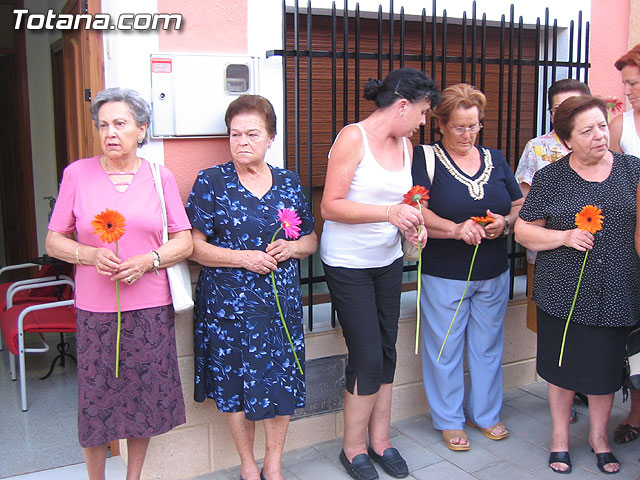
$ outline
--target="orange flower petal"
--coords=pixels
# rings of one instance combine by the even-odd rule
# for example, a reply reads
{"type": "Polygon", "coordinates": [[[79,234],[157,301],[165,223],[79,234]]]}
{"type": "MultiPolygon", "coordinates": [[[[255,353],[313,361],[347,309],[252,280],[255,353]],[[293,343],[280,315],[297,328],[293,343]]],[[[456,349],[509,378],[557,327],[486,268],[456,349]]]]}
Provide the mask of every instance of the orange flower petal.
{"type": "Polygon", "coordinates": [[[93,233],[98,235],[103,242],[108,243],[116,243],[124,234],[126,225],[124,216],[115,210],[111,210],[107,208],[104,212],[101,212],[94,217],[96,219],[91,222],[94,229],[93,233]]]}
{"type": "Polygon", "coordinates": [[[487,216],[482,217],[472,216],[471,219],[472,220],[481,225],[484,226],[487,224],[495,222],[494,218],[487,216]]]}
{"type": "Polygon", "coordinates": [[[403,203],[417,207],[419,203],[426,207],[429,199],[429,191],[424,187],[420,185],[414,185],[403,197],[403,203]]]}
{"type": "Polygon", "coordinates": [[[602,221],[605,217],[601,214],[602,210],[593,205],[584,206],[581,211],[575,215],[575,224],[580,230],[589,232],[593,234],[601,230],[602,228],[602,221]]]}

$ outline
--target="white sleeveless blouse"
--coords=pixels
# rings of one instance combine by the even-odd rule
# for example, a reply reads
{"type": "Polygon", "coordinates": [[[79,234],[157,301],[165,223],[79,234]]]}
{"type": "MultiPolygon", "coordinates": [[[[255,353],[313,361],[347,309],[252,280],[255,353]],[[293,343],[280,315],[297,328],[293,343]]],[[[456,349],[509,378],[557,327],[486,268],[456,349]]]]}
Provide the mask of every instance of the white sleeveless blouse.
{"type": "MultiPolygon", "coordinates": [[[[399,230],[389,222],[350,224],[326,220],[324,224],[320,245],[321,260],[326,264],[335,267],[358,268],[373,268],[386,266],[403,256],[399,230]]],[[[401,203],[403,196],[412,187],[411,162],[406,139],[404,139],[404,165],[401,171],[390,171],[384,168],[376,161],[369,147],[366,133],[361,124],[355,124],[360,128],[363,139],[363,157],[356,169],[346,199],[359,203],[381,205],[392,205],[401,203]]]]}

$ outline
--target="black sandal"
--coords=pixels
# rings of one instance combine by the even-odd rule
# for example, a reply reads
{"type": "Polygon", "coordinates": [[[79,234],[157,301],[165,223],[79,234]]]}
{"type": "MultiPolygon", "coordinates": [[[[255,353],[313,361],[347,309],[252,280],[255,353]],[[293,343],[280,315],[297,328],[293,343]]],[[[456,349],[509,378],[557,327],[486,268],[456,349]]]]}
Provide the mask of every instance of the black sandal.
{"type": "Polygon", "coordinates": [[[637,439],[640,435],[640,427],[634,427],[629,424],[621,424],[614,430],[614,443],[621,444],[628,443],[637,439]]]}
{"type": "Polygon", "coordinates": [[[609,474],[615,474],[620,472],[620,468],[616,471],[608,471],[604,468],[607,464],[616,463],[620,464],[619,460],[614,456],[612,452],[605,452],[601,453],[596,453],[597,462],[597,466],[602,473],[609,474]]]}
{"type": "Polygon", "coordinates": [[[570,459],[569,452],[565,451],[560,452],[550,452],[549,459],[549,466],[553,472],[560,474],[567,474],[571,473],[572,467],[571,461],[570,459]],[[554,463],[562,463],[568,465],[568,468],[565,470],[561,470],[553,468],[552,465],[554,463]]]}

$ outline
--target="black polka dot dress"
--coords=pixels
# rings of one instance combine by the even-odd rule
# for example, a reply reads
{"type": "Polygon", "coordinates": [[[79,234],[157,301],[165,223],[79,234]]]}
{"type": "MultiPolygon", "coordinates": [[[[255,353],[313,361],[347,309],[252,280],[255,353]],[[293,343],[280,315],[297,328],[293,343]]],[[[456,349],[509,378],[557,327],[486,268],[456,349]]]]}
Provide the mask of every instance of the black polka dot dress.
{"type": "Polygon", "coordinates": [[[564,326],[570,310],[585,253],[568,247],[539,252],[536,260],[533,298],[537,305],[542,318],[538,333],[538,374],[552,383],[567,389],[593,394],[606,394],[617,390],[620,385],[626,335],[630,327],[636,324],[640,318],[640,261],[634,247],[634,236],[636,221],[636,194],[640,173],[640,158],[613,152],[614,158],[611,174],[603,182],[590,182],[581,177],[569,166],[569,155],[538,171],[534,177],[531,189],[520,212],[520,217],[527,222],[544,219],[548,229],[567,230],[575,228],[575,216],[585,205],[594,205],[601,209],[604,217],[602,230],[596,233],[594,248],[589,252],[566,340],[562,366],[557,367],[564,326]]]}

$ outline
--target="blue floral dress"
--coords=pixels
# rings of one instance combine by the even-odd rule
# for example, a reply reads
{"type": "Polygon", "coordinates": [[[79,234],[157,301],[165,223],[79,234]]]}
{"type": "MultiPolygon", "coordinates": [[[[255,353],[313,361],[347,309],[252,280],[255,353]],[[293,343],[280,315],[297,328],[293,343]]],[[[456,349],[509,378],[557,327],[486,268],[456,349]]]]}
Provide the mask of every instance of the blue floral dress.
{"type": "MultiPolygon", "coordinates": [[[[299,372],[277,309],[270,275],[263,275],[241,268],[203,266],[197,285],[194,313],[195,401],[202,402],[206,398],[213,398],[221,412],[245,412],[246,418],[255,421],[280,415],[290,415],[305,403],[304,376],[299,372]]],[[[301,188],[298,174],[271,166],[272,188],[260,199],[242,186],[232,161],[200,172],[190,194],[186,209],[192,225],[207,236],[208,242],[219,247],[240,250],[265,250],[275,231],[281,226],[277,215],[279,209],[292,208],[302,219],[300,236],[313,232],[314,220],[301,188]]],[[[298,260],[292,259],[279,263],[275,276],[281,306],[299,359],[304,366],[304,347],[302,301],[298,260]]],[[[276,238],[285,238],[282,230],[276,238]]]]}

